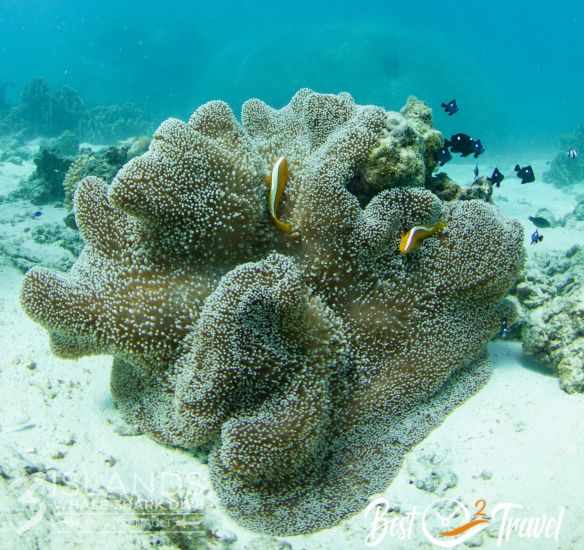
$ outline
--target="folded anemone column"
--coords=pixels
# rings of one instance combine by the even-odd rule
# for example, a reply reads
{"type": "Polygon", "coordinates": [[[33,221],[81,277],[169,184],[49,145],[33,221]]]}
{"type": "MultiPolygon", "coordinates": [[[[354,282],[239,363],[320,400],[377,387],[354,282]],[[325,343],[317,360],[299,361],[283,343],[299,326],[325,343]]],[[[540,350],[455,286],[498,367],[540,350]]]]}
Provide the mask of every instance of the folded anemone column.
{"type": "Polygon", "coordinates": [[[35,268],[25,276],[21,301],[28,314],[48,330],[54,352],[68,359],[99,352],[113,355],[111,391],[121,415],[162,443],[186,448],[210,448],[209,466],[213,483],[226,510],[245,526],[281,536],[323,529],[364,508],[370,495],[386,489],[408,450],[487,380],[486,343],[496,334],[502,318],[513,316],[502,301],[524,262],[521,225],[502,218],[494,206],[478,201],[444,203],[423,187],[435,165],[434,152],[442,146],[442,136],[431,127],[431,111],[413,98],[400,113],[389,113],[378,107],[356,105],[349,94],[325,95],[302,89],[279,111],[255,99],[244,104],[240,125],[225,102],[215,101],[201,106],[186,123],[171,118],[159,127],[147,152],[122,168],[110,186],[95,177],[81,181],[74,197],[77,222],[87,246],[71,270],[63,274],[35,268]],[[400,238],[417,227],[415,246],[400,251],[400,238]]]}
{"type": "Polygon", "coordinates": [[[219,439],[218,457],[227,471],[252,483],[275,484],[293,479],[300,480],[310,469],[319,469],[327,448],[327,435],[332,419],[332,385],[344,358],[344,335],[336,315],[316,296],[312,296],[293,259],[273,253],[262,261],[239,266],[226,275],[205,304],[197,326],[188,342],[188,353],[180,360],[176,380],[176,403],[178,419],[188,435],[186,443],[199,443],[219,439]]]}

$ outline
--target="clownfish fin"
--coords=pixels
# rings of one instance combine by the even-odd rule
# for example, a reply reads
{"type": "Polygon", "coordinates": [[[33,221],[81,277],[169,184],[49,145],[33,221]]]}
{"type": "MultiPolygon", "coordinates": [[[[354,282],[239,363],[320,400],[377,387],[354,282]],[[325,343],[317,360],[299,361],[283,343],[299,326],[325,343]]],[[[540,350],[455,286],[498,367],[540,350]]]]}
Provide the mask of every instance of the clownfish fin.
{"type": "Polygon", "coordinates": [[[447,223],[442,219],[435,224],[433,229],[434,233],[439,235],[440,234],[447,228],[447,223]]]}
{"type": "Polygon", "coordinates": [[[274,218],[273,221],[277,228],[284,233],[291,234],[293,229],[291,224],[287,222],[284,222],[277,218],[274,218]]]}
{"type": "Polygon", "coordinates": [[[272,180],[271,175],[272,174],[263,176],[263,181],[267,188],[270,188],[271,186],[272,180]]]}

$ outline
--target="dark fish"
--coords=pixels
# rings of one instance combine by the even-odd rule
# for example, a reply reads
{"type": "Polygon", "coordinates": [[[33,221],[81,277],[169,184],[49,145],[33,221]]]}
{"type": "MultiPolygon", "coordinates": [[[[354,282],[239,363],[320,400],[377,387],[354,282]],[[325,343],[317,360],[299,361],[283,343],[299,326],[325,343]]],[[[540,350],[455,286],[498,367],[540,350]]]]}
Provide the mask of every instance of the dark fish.
{"type": "Polygon", "coordinates": [[[445,146],[450,148],[451,152],[456,153],[460,153],[462,157],[468,156],[474,152],[474,142],[471,137],[463,133],[459,133],[452,136],[449,140],[445,140],[445,146]]]}
{"type": "Polygon", "coordinates": [[[36,211],[32,213],[32,218],[38,218],[43,214],[42,211],[36,211]]]}
{"type": "Polygon", "coordinates": [[[533,245],[538,243],[542,241],[543,239],[543,235],[540,234],[537,228],[531,235],[531,240],[530,244],[533,245]]]}
{"type": "Polygon", "coordinates": [[[486,179],[497,187],[500,187],[500,185],[504,178],[504,175],[500,172],[498,168],[495,168],[491,176],[486,179]]]}
{"type": "Polygon", "coordinates": [[[517,177],[521,179],[522,184],[530,183],[535,181],[535,176],[531,165],[526,165],[528,166],[521,167],[517,164],[514,169],[517,175],[517,177]]]}
{"type": "Polygon", "coordinates": [[[478,179],[479,175],[479,171],[478,164],[476,164],[473,170],[473,172],[475,180],[478,179]]]}
{"type": "Polygon", "coordinates": [[[457,133],[450,138],[450,140],[445,140],[445,147],[449,147],[452,153],[460,153],[462,158],[474,153],[476,159],[485,149],[480,139],[474,139],[463,133],[457,133]]]}
{"type": "Polygon", "coordinates": [[[509,330],[508,320],[504,317],[501,321],[500,334],[499,332],[500,337],[505,338],[507,337],[509,333],[510,328],[509,330]]]}
{"type": "Polygon", "coordinates": [[[578,153],[576,149],[572,148],[571,147],[568,151],[568,157],[573,160],[577,158],[578,157],[578,153]]]}
{"type": "Polygon", "coordinates": [[[442,166],[452,159],[452,156],[447,146],[446,145],[440,149],[437,153],[435,157],[437,162],[442,166]]]}
{"type": "Polygon", "coordinates": [[[541,228],[547,228],[551,227],[551,223],[545,218],[540,216],[529,216],[528,218],[536,227],[541,228]]]}
{"type": "Polygon", "coordinates": [[[456,99],[452,99],[452,100],[446,103],[441,103],[441,105],[444,110],[450,117],[459,111],[459,107],[457,105],[456,99]]]}
{"type": "Polygon", "coordinates": [[[485,151],[485,149],[480,139],[475,139],[477,140],[471,140],[473,141],[474,153],[474,157],[476,158],[485,151]]]}

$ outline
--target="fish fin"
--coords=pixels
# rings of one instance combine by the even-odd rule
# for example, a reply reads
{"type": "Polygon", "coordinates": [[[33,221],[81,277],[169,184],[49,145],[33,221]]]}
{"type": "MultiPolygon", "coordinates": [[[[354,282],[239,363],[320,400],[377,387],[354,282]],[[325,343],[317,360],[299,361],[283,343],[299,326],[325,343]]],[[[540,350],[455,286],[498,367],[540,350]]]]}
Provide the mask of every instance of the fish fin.
{"type": "Polygon", "coordinates": [[[408,244],[410,231],[402,231],[401,233],[399,247],[398,246],[400,255],[405,255],[412,251],[415,247],[415,243],[410,243],[408,247],[408,244]]]}
{"type": "Polygon", "coordinates": [[[288,234],[292,233],[292,226],[290,223],[281,221],[277,218],[273,218],[274,223],[278,229],[284,233],[288,234]]]}
{"type": "Polygon", "coordinates": [[[441,219],[434,225],[434,233],[436,234],[440,234],[447,228],[447,224],[445,220],[441,219]]]}
{"type": "Polygon", "coordinates": [[[269,187],[270,189],[272,180],[271,175],[265,175],[263,178],[264,183],[268,189],[269,187]]]}

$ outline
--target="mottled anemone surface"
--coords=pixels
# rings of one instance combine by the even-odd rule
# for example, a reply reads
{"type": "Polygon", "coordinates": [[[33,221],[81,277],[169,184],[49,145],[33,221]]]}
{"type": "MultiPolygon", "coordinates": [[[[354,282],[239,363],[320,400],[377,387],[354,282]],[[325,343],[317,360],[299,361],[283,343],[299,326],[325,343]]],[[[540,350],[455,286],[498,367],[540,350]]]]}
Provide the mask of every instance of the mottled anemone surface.
{"type": "Polygon", "coordinates": [[[355,104],[349,94],[323,95],[301,89],[286,107],[278,111],[255,99],[244,104],[240,125],[227,105],[217,100],[201,106],[186,123],[170,118],[159,127],[147,152],[124,165],[111,184],[90,176],[79,183],[74,198],[76,220],[87,246],[69,273],[59,274],[35,268],[26,275],[21,298],[26,312],[49,331],[53,352],[69,359],[99,352],[114,355],[111,390],[121,414],[160,442],[189,449],[202,446],[211,449],[209,465],[213,482],[225,508],[246,527],[278,535],[304,533],[332,526],[347,515],[362,510],[371,494],[384,489],[397,471],[405,453],[488,378],[485,345],[497,332],[502,315],[510,315],[502,301],[523,263],[522,231],[518,223],[503,219],[492,205],[476,200],[445,203],[423,186],[434,168],[434,151],[442,145],[441,135],[431,128],[431,111],[413,98],[400,114],[355,104]],[[289,179],[278,215],[295,229],[291,234],[280,233],[270,217],[264,178],[282,155],[289,161],[289,179]],[[430,225],[444,220],[448,229],[424,241],[414,253],[399,255],[400,234],[417,224],[430,225]]]}

